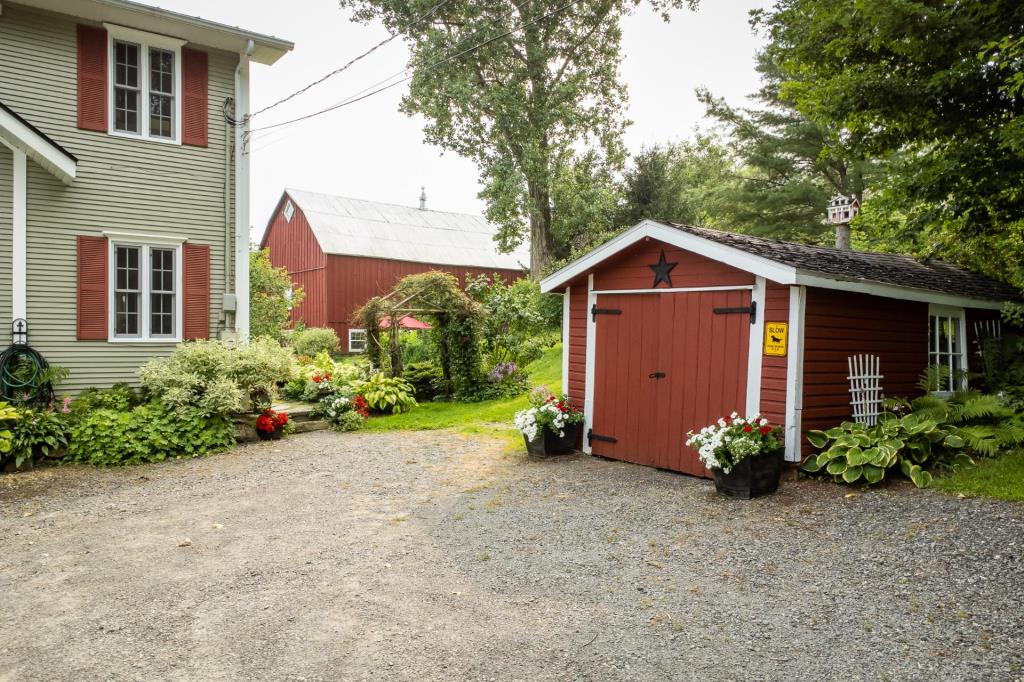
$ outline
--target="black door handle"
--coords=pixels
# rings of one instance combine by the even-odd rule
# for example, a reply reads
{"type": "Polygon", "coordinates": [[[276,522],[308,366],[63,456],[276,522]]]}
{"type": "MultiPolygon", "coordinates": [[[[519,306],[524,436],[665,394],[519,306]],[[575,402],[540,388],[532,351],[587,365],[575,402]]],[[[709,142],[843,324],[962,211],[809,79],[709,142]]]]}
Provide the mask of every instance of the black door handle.
{"type": "Polygon", "coordinates": [[[649,373],[649,378],[656,379],[661,379],[666,377],[666,373],[664,372],[654,372],[650,374],[649,373]]]}

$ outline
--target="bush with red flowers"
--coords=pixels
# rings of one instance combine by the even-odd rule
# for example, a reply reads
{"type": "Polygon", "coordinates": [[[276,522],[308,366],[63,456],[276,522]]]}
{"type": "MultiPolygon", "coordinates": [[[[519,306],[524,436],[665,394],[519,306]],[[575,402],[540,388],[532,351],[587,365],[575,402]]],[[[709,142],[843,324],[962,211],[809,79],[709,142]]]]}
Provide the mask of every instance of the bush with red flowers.
{"type": "Polygon", "coordinates": [[[714,424],[704,427],[698,432],[689,431],[686,445],[697,449],[701,460],[708,469],[721,471],[727,474],[743,459],[777,452],[781,446],[779,439],[780,428],[759,415],[750,416],[745,418],[734,412],[728,417],[721,418],[714,424]]]}
{"type": "Polygon", "coordinates": [[[266,407],[256,419],[255,424],[257,432],[261,439],[280,438],[285,431],[289,424],[289,418],[286,412],[278,412],[266,407]]]}

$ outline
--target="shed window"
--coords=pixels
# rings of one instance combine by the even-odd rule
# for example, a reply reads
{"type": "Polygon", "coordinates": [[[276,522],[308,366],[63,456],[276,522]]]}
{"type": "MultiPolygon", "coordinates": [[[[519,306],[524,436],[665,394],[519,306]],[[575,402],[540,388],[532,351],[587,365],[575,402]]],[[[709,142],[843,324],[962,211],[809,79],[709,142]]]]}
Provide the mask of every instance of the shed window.
{"type": "Polygon", "coordinates": [[[113,244],[113,277],[111,335],[113,339],[124,340],[177,340],[180,336],[179,322],[180,258],[180,247],[152,246],[140,244],[113,244]]]}
{"type": "Polygon", "coordinates": [[[966,388],[966,340],[964,336],[965,322],[963,309],[932,306],[929,312],[929,358],[931,391],[941,393],[948,393],[966,388]]]}
{"type": "Polygon", "coordinates": [[[348,335],[348,346],[349,352],[356,353],[361,353],[365,351],[367,339],[366,331],[363,329],[350,329],[348,335]]]}
{"type": "Polygon", "coordinates": [[[180,41],[108,25],[110,35],[111,67],[112,71],[110,101],[112,111],[110,132],[161,141],[177,142],[181,109],[178,95],[180,87],[180,41]]]}

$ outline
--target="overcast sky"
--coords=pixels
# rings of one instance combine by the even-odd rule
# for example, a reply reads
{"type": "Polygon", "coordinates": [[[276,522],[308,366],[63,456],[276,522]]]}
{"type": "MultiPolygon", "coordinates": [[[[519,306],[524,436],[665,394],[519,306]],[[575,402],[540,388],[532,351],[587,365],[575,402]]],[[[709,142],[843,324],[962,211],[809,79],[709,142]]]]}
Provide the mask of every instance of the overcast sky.
{"type": "MultiPolygon", "coordinates": [[[[397,109],[405,83],[362,102],[274,132],[254,134],[252,212],[254,239],[258,239],[284,187],[290,187],[415,206],[422,185],[426,186],[429,208],[476,213],[482,211],[476,168],[472,162],[423,143],[422,119],[403,116],[397,109]]],[[[758,86],[752,58],[761,41],[748,28],[748,10],[767,5],[767,0],[704,0],[699,11],[678,10],[667,24],[644,6],[624,21],[622,77],[631,94],[627,115],[634,123],[625,136],[629,149],[689,137],[696,126],[706,125],[693,89],[702,85],[738,104],[758,86]]],[[[150,4],[294,41],[296,48],[273,66],[252,65],[252,104],[255,111],[324,75],[388,36],[382,26],[354,24],[333,0],[291,0],[287,3],[246,0],[143,0],[150,4]]],[[[407,50],[397,39],[350,69],[292,101],[254,119],[253,127],[279,122],[329,106],[406,67],[407,50]]]]}

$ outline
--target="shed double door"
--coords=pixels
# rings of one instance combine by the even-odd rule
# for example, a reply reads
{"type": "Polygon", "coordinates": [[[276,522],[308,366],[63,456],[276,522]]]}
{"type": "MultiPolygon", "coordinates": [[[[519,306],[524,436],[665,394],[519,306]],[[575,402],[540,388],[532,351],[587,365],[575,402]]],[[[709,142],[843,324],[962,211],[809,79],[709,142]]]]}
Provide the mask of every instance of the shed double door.
{"type": "Polygon", "coordinates": [[[709,476],[694,450],[685,446],[687,432],[702,427],[734,411],[744,413],[751,315],[735,311],[751,304],[750,290],[647,294],[597,294],[595,321],[594,409],[589,434],[593,454],[699,476],[709,476]]]}

